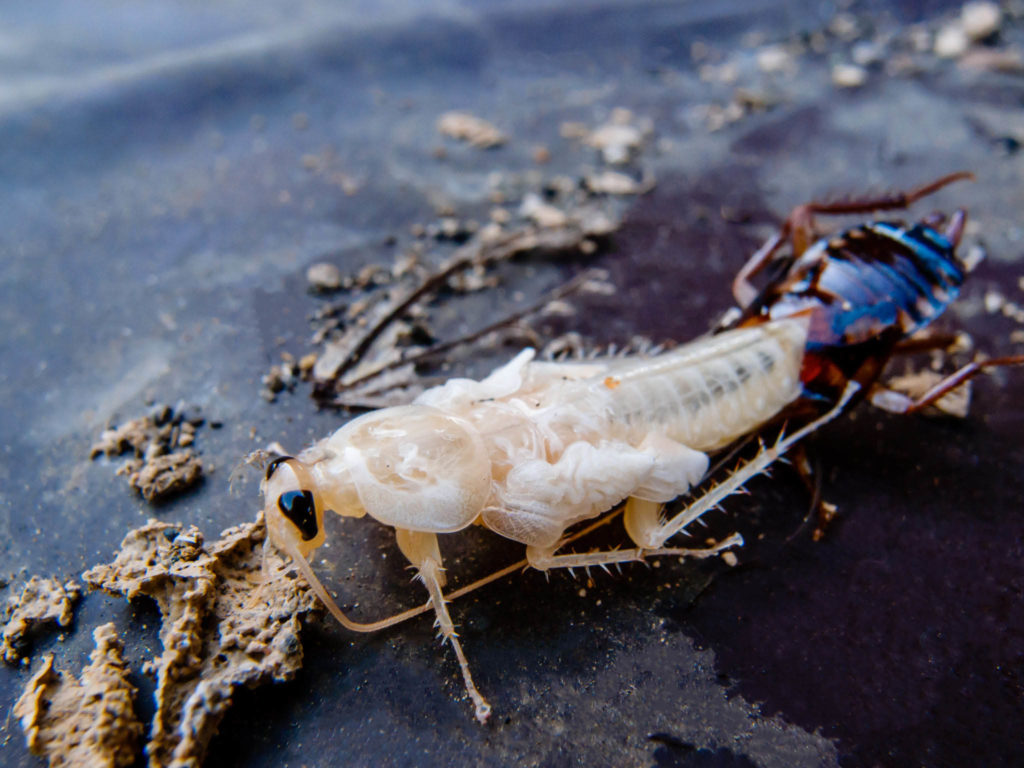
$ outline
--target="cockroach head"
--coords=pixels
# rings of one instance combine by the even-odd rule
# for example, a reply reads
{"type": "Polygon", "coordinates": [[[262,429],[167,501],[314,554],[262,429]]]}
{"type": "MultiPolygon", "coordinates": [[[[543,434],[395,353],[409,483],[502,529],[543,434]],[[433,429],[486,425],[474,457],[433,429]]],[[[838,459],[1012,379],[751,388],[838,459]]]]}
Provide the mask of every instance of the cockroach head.
{"type": "Polygon", "coordinates": [[[264,498],[264,513],[270,541],[284,551],[288,552],[295,549],[305,557],[323,542],[323,507],[317,487],[307,466],[293,457],[280,456],[269,463],[262,486],[264,498]]]}

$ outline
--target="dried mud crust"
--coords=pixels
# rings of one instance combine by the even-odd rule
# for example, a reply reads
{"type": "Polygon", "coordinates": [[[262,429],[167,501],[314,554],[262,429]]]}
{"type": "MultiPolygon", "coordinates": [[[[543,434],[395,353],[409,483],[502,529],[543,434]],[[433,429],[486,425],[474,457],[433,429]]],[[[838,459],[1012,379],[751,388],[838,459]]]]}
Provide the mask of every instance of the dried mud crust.
{"type": "Polygon", "coordinates": [[[63,628],[69,627],[73,617],[73,608],[81,593],[80,588],[72,579],[62,584],[58,579],[33,576],[26,584],[18,597],[10,597],[5,610],[5,621],[2,631],[2,653],[5,663],[16,663],[24,656],[28,643],[28,638],[34,627],[47,624],[56,624],[63,628]]]}
{"type": "Polygon", "coordinates": [[[143,726],[134,714],[133,703],[137,691],[127,678],[128,668],[122,657],[122,645],[112,623],[99,626],[93,633],[96,647],[79,679],[55,670],[53,654],[46,657],[41,668],[34,674],[12,712],[20,720],[29,748],[33,753],[46,757],[51,767],[111,768],[132,765],[136,759],[143,726]]]}
{"type": "Polygon", "coordinates": [[[155,600],[163,617],[160,636],[164,651],[151,664],[157,680],[155,713],[146,750],[150,766],[199,767],[209,743],[238,688],[291,679],[301,666],[300,617],[317,608],[315,598],[301,579],[279,575],[261,584],[261,567],[265,529],[261,516],[257,521],[225,530],[219,539],[207,545],[197,528],[152,521],[127,535],[113,563],[95,567],[84,574],[87,584],[130,599],[143,595],[155,600]]]}
{"type": "Polygon", "coordinates": [[[112,457],[131,452],[134,456],[118,469],[118,474],[127,476],[129,484],[150,503],[159,503],[191,488],[203,480],[204,466],[193,446],[197,429],[206,421],[182,405],[173,409],[165,405],[154,406],[149,414],[104,431],[97,442],[91,447],[90,458],[104,455],[112,457]]]}

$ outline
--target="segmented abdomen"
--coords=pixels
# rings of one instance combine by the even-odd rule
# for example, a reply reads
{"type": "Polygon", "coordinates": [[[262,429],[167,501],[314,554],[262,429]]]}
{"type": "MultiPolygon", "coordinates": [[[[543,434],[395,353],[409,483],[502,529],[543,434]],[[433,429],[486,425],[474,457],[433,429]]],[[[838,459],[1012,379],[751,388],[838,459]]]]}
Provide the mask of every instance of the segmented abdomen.
{"type": "Polygon", "coordinates": [[[774,417],[801,393],[799,373],[806,341],[807,325],[805,318],[796,318],[723,333],[694,342],[662,355],[644,360],[625,361],[609,369],[609,375],[590,384],[594,390],[606,390],[612,428],[620,437],[631,442],[652,431],[658,431],[696,450],[705,451],[726,445],[774,417]]]}

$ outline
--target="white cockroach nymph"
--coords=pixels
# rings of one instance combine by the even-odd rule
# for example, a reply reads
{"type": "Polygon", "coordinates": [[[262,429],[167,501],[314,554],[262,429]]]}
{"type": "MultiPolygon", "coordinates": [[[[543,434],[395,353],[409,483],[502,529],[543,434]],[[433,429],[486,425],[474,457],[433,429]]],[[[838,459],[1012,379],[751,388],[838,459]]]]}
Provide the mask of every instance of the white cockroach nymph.
{"type": "Polygon", "coordinates": [[[395,529],[399,547],[416,568],[431,597],[442,633],[454,646],[479,719],[486,719],[489,708],[473,683],[441,593],[445,582],[436,534],[457,532],[478,521],[498,534],[525,544],[529,564],[540,569],[611,564],[638,560],[650,555],[711,555],[741,542],[736,535],[707,550],[666,548],[664,543],[716,504],[717,500],[696,511],[692,506],[668,521],[661,519],[661,506],[701,482],[709,468],[709,453],[758,428],[801,394],[799,371],[807,335],[807,317],[797,317],[716,335],[650,358],[612,358],[582,362],[538,362],[529,348],[480,382],[457,378],[421,394],[411,405],[381,409],[359,417],[293,458],[283,457],[269,465],[264,490],[269,541],[293,558],[333,613],[348,628],[363,632],[389,625],[390,621],[364,625],[352,621],[332,602],[307,565],[310,553],[322,544],[324,510],[351,517],[369,516],[395,529]],[[627,498],[623,522],[637,548],[585,554],[557,554],[564,532],[575,523],[597,517],[627,498]]]}
{"type": "Polygon", "coordinates": [[[955,299],[968,267],[955,253],[967,216],[960,210],[948,220],[936,215],[910,227],[875,221],[815,241],[813,214],[850,214],[903,207],[968,174],[958,172],[906,193],[839,203],[809,203],[795,209],[780,232],[752,257],[733,283],[738,316],[720,331],[656,356],[612,357],[575,362],[540,362],[529,348],[482,380],[456,379],[422,393],[412,404],[361,415],[295,457],[282,457],[269,464],[263,486],[268,543],[290,556],[332,614],[348,629],[364,632],[385,628],[432,608],[442,635],[453,647],[478,719],[485,722],[491,709],[475,685],[445,602],[516,568],[512,566],[447,595],[437,534],[457,532],[475,523],[525,545],[528,564],[538,569],[604,566],[658,556],[707,557],[743,543],[736,533],[706,548],[670,547],[667,543],[774,462],[795,443],[841,413],[860,394],[885,409],[908,413],[924,408],[986,367],[1024,363],[1024,355],[972,363],[943,380],[916,402],[877,383],[887,361],[955,299]],[[369,516],[395,529],[397,543],[429,592],[429,604],[371,624],[353,621],[336,605],[310,568],[309,555],[324,542],[323,517],[327,510],[349,517],[369,516]],[[793,427],[667,518],[663,504],[686,494],[706,478],[710,454],[756,432],[765,424],[791,418],[793,427]],[[623,524],[635,547],[585,553],[559,553],[573,524],[601,517],[624,501],[623,524]],[[759,292],[749,282],[789,242],[792,254],[780,273],[759,292]]]}

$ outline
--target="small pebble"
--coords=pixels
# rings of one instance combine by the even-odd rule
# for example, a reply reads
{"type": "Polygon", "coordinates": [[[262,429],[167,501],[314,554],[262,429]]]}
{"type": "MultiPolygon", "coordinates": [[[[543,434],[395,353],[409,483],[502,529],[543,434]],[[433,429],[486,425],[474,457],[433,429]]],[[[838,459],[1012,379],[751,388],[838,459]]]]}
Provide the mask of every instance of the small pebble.
{"type": "Polygon", "coordinates": [[[860,41],[851,48],[851,57],[854,63],[860,66],[865,67],[880,63],[885,57],[885,51],[881,46],[873,42],[865,41],[860,41]]]}
{"type": "Polygon", "coordinates": [[[1002,19],[1002,11],[997,3],[980,1],[978,2],[970,2],[964,5],[961,12],[961,23],[965,34],[970,40],[975,41],[983,40],[999,30],[1002,19]]]}
{"type": "Polygon", "coordinates": [[[1005,297],[998,292],[989,290],[984,296],[984,306],[987,313],[992,314],[999,312],[1003,307],[1006,301],[1005,297]]]}
{"type": "Polygon", "coordinates": [[[483,149],[487,149],[500,146],[507,141],[507,137],[493,124],[486,120],[465,112],[451,111],[443,114],[439,117],[436,125],[438,132],[447,137],[466,142],[475,147],[483,149]]]}
{"type": "Polygon", "coordinates": [[[539,226],[543,228],[554,228],[566,226],[568,219],[565,213],[556,207],[542,201],[539,196],[533,193],[529,193],[524,198],[519,210],[520,215],[531,219],[539,226]]]}
{"type": "Polygon", "coordinates": [[[757,54],[756,59],[758,68],[763,72],[768,73],[774,73],[786,71],[792,69],[794,64],[792,56],[784,46],[778,45],[772,45],[761,49],[757,54]]]}
{"type": "Polygon", "coordinates": [[[943,27],[937,34],[934,41],[934,53],[941,58],[957,58],[965,53],[969,46],[969,40],[965,31],[960,23],[954,22],[943,27]]]}
{"type": "Polygon", "coordinates": [[[316,291],[331,291],[338,290],[342,284],[342,274],[338,267],[332,264],[324,262],[312,264],[307,270],[306,275],[310,288],[316,291]]]}
{"type": "Polygon", "coordinates": [[[587,143],[600,150],[604,162],[611,165],[620,165],[628,162],[632,154],[642,143],[642,134],[637,127],[610,122],[593,131],[587,139],[587,143]]]}
{"type": "Polygon", "coordinates": [[[828,25],[828,30],[834,35],[840,39],[848,42],[854,40],[860,33],[860,25],[854,15],[847,13],[838,13],[828,25]]]}
{"type": "Polygon", "coordinates": [[[833,67],[832,72],[832,82],[836,87],[845,88],[855,88],[863,86],[867,80],[868,72],[863,67],[851,64],[838,64],[833,67]]]}
{"type": "Polygon", "coordinates": [[[149,417],[156,426],[161,426],[168,422],[173,414],[172,408],[168,405],[164,404],[156,404],[150,411],[149,417]]]}

